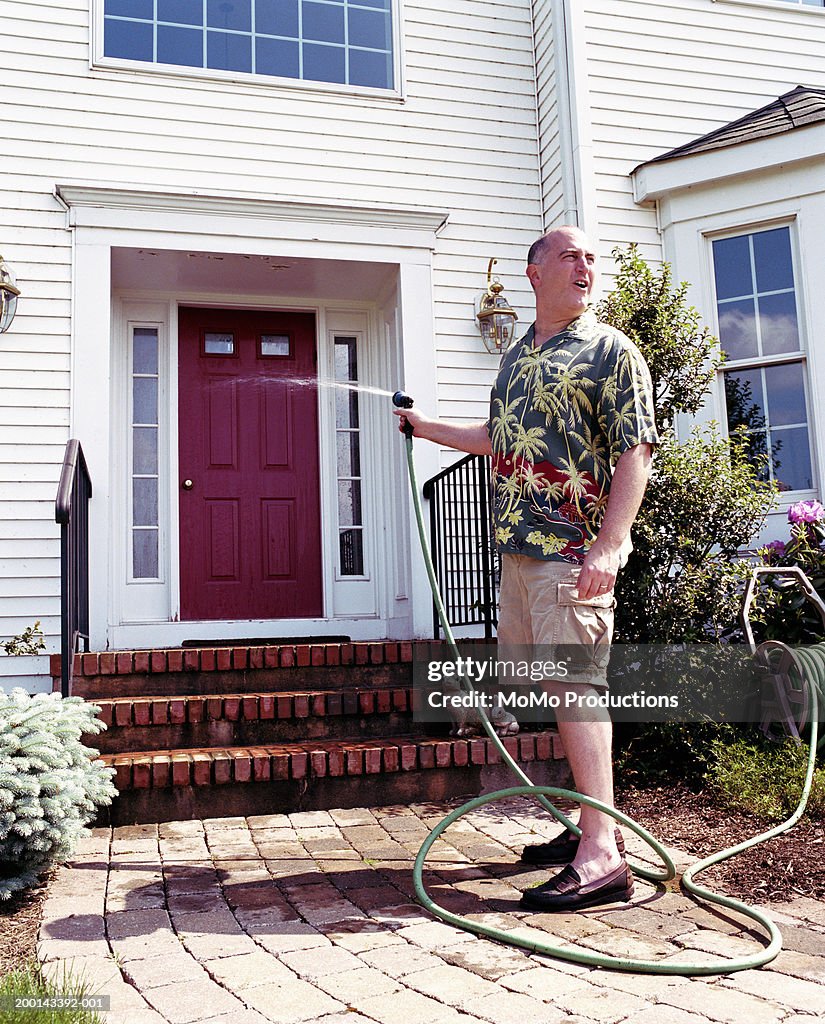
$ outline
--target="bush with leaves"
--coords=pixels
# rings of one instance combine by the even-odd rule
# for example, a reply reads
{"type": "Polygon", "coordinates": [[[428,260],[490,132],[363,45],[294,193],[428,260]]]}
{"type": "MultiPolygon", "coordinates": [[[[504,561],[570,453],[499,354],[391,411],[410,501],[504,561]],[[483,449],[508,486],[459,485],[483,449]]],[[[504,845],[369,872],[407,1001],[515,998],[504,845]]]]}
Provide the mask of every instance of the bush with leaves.
{"type": "Polygon", "coordinates": [[[7,655],[13,656],[36,655],[41,654],[45,649],[45,641],[39,619],[33,626],[29,626],[20,634],[0,643],[0,647],[4,649],[7,655]]]}
{"type": "Polygon", "coordinates": [[[619,268],[614,290],[597,308],[598,318],[623,331],[638,346],[650,367],[660,439],[650,483],[634,528],[634,551],[617,582],[616,636],[620,642],[671,643],[721,640],[733,627],[745,565],[737,558],[737,550],[748,543],[760,528],[774,500],[775,486],[759,479],[760,467],[743,433],[724,438],[713,423],[679,443],[672,427],[677,413],[693,414],[701,408],[723,359],[715,338],[700,323],[699,313],[686,302],[687,283],[674,286],[670,266],[666,263],[654,272],[633,246],[613,252],[619,268]]]}
{"type": "Polygon", "coordinates": [[[99,709],[77,697],[62,698],[56,694],[30,695],[17,688],[9,694],[0,691],[0,900],[7,899],[14,892],[35,884],[40,873],[69,856],[99,807],[108,805],[116,794],[112,781],[113,769],[105,767],[94,750],[81,742],[82,734],[96,734],[106,727],[95,716],[99,709]]]}

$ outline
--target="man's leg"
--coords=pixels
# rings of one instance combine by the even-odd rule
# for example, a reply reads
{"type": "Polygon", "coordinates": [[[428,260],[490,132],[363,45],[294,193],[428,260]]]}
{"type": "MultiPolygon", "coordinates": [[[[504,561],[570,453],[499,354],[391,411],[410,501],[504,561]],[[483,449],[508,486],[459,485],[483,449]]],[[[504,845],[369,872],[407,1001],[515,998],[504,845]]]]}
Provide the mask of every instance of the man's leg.
{"type": "MultiPolygon", "coordinates": [[[[609,806],[613,805],[612,724],[607,710],[591,707],[580,708],[578,702],[565,706],[567,693],[578,697],[597,696],[605,691],[592,686],[557,683],[547,680],[543,685],[545,692],[560,701],[556,714],[558,729],[577,791],[592,797],[609,806]]],[[[582,831],[577,851],[572,863],[584,884],[602,877],[618,866],[621,859],[616,844],[614,832],[615,822],[611,817],[587,805],[582,803],[578,823],[582,831]]]]}

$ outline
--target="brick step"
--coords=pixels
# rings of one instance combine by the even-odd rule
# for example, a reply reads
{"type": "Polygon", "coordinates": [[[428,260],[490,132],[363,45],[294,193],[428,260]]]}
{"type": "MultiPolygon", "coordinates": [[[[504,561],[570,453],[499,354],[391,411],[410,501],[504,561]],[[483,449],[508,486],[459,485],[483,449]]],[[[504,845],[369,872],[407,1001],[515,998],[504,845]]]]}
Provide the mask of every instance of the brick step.
{"type": "Polygon", "coordinates": [[[106,732],[87,739],[89,744],[104,753],[167,749],[253,746],[326,739],[387,737],[410,733],[413,693],[410,687],[368,689],[347,687],[336,691],[323,690],[174,696],[170,697],[125,697],[95,701],[100,708],[99,717],[108,727],[106,732]]]}
{"type": "MultiPolygon", "coordinates": [[[[283,645],[267,647],[187,648],[144,651],[121,651],[75,655],[72,693],[90,700],[137,696],[173,696],[268,692],[302,689],[333,689],[345,686],[361,685],[379,688],[405,687],[411,683],[413,658],[444,655],[445,645],[426,642],[387,642],[378,643],[283,645]]],[[[60,656],[51,656],[51,673],[59,689],[60,656]]]]}
{"type": "MultiPolygon", "coordinates": [[[[329,807],[374,806],[416,800],[438,800],[474,794],[515,784],[492,741],[485,737],[466,740],[452,738],[436,739],[410,735],[388,739],[347,740],[289,743],[269,746],[151,750],[105,755],[102,760],[115,768],[119,795],[101,819],[112,824],[140,823],[208,816],[244,815],[329,807]]],[[[505,746],[537,783],[561,785],[567,781],[567,767],[557,733],[527,732],[505,740],[505,746]]]]}

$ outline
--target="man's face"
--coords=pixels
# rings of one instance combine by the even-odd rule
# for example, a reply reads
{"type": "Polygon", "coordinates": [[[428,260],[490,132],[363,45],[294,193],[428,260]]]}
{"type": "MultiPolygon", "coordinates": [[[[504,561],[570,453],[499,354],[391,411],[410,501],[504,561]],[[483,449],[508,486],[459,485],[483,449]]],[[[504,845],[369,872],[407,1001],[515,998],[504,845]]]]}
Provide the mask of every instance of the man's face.
{"type": "Polygon", "coordinates": [[[538,304],[561,320],[567,318],[571,321],[579,316],[587,309],[595,280],[595,257],[586,236],[576,229],[565,228],[552,233],[538,264],[529,264],[527,274],[535,291],[538,304]]]}

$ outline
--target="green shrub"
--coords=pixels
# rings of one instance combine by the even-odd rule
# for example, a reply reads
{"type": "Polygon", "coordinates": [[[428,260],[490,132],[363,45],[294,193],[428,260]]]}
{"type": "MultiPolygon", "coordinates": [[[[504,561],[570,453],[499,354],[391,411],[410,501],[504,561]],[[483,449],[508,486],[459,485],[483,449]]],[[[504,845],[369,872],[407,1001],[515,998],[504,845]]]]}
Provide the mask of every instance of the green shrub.
{"type": "Polygon", "coordinates": [[[97,759],[98,753],[80,742],[82,734],[96,734],[106,727],[94,717],[99,709],[76,697],[63,699],[57,694],[29,695],[20,689],[9,694],[0,692],[0,899],[7,899],[12,893],[35,883],[39,874],[53,864],[67,859],[98,807],[108,804],[116,793],[111,780],[114,772],[97,759]]]}
{"type": "MultiPolygon", "coordinates": [[[[808,747],[789,740],[781,744],[772,744],[764,740],[740,738],[732,740],[728,738],[715,740],[713,747],[713,761],[707,775],[707,780],[729,805],[769,820],[783,820],[793,812],[799,801],[802,792],[808,760],[808,747]]],[[[808,815],[819,817],[825,815],[825,768],[816,768],[807,810],[808,815]]]]}
{"type": "Polygon", "coordinates": [[[9,656],[33,655],[41,654],[45,649],[45,641],[41,627],[41,623],[38,619],[32,626],[28,626],[22,633],[3,641],[0,645],[9,656]]]}
{"type": "Polygon", "coordinates": [[[81,999],[85,995],[91,995],[82,978],[66,975],[55,985],[44,978],[39,964],[33,961],[0,977],[0,1024],[97,1024],[102,1024],[103,1019],[98,1013],[84,1008],[48,1009],[23,1009],[5,1008],[5,1002],[16,997],[46,999],[56,996],[67,996],[81,999]]]}
{"type": "Polygon", "coordinates": [[[747,570],[736,554],[759,530],[774,500],[775,486],[759,479],[762,462],[750,450],[744,433],[722,438],[713,423],[680,442],[671,429],[677,414],[695,414],[704,403],[723,359],[716,339],[701,325],[698,311],[686,303],[687,283],[674,286],[669,263],[654,272],[633,246],[613,251],[619,269],[614,290],[597,308],[598,317],[627,334],[638,346],[650,368],[660,442],[655,455],[653,473],[633,531],[634,551],[617,581],[616,637],[619,642],[670,643],[721,640],[734,629],[743,575],[747,570]]]}

